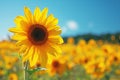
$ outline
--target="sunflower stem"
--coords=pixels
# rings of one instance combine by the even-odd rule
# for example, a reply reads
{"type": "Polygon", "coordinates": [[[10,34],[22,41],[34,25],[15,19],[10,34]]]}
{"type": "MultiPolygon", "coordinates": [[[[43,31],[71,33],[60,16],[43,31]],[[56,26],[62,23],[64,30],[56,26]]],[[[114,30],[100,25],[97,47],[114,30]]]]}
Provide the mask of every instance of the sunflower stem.
{"type": "Polygon", "coordinates": [[[61,80],[61,78],[59,74],[55,75],[57,76],[57,80],[61,80]]]}
{"type": "Polygon", "coordinates": [[[29,62],[27,60],[24,65],[24,69],[25,67],[24,72],[24,80],[29,80],[29,73],[27,72],[29,64],[29,62]]]}

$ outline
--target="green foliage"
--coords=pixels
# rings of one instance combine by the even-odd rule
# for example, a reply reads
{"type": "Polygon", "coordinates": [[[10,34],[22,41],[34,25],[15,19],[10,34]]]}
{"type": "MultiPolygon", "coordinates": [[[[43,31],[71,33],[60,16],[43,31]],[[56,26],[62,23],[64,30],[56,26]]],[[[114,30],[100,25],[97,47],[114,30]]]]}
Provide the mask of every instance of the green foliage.
{"type": "Polygon", "coordinates": [[[120,31],[119,33],[111,34],[110,33],[98,35],[96,34],[90,34],[92,33],[81,35],[73,36],[65,37],[63,38],[65,43],[66,43],[68,38],[71,37],[73,37],[75,39],[75,43],[76,43],[81,39],[85,39],[83,40],[89,41],[91,39],[97,40],[101,40],[113,43],[117,42],[120,43],[120,37],[119,39],[120,35],[120,31]],[[114,35],[115,36],[115,40],[113,41],[111,40],[111,36],[114,35]]]}

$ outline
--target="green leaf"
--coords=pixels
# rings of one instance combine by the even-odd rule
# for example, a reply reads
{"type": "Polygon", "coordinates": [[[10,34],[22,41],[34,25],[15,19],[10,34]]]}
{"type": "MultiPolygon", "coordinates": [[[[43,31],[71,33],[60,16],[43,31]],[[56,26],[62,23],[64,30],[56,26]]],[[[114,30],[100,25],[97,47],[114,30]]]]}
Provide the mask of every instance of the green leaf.
{"type": "Polygon", "coordinates": [[[38,71],[46,70],[46,68],[42,68],[38,67],[40,68],[30,69],[26,70],[30,75],[38,71]]]}

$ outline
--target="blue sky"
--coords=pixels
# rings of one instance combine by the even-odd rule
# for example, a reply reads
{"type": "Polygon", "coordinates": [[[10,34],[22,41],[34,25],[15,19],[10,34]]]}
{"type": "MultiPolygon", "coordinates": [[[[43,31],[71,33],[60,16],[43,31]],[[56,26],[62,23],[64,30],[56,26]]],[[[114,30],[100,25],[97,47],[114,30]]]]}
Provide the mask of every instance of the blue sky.
{"type": "Polygon", "coordinates": [[[6,38],[6,36],[11,34],[12,33],[8,32],[8,28],[15,26],[14,21],[13,23],[14,18],[18,15],[24,15],[23,9],[25,5],[26,6],[29,7],[33,12],[36,6],[37,6],[41,8],[42,10],[44,7],[48,7],[49,9],[49,14],[51,13],[55,14],[53,15],[59,19],[59,24],[63,30],[62,36],[73,36],[78,34],[82,34],[91,33],[96,34],[111,33],[120,32],[120,0],[0,0],[0,39],[2,39],[6,38]]]}

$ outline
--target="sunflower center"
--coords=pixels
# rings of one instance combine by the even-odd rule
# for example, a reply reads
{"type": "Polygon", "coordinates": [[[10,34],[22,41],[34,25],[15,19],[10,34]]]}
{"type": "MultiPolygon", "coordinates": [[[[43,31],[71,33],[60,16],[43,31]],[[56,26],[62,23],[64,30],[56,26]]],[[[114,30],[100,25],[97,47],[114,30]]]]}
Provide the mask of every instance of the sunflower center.
{"type": "Polygon", "coordinates": [[[38,45],[45,43],[47,39],[48,35],[46,28],[44,26],[37,24],[33,25],[32,25],[29,31],[28,36],[29,39],[33,44],[38,45]]]}
{"type": "Polygon", "coordinates": [[[31,36],[34,40],[34,41],[38,42],[39,41],[43,41],[45,38],[46,33],[45,32],[42,28],[35,27],[33,31],[31,32],[31,36]]]}
{"type": "Polygon", "coordinates": [[[88,61],[88,59],[84,59],[86,60],[83,62],[87,63],[88,61]]]}
{"type": "Polygon", "coordinates": [[[118,58],[116,57],[114,57],[114,61],[118,61],[118,58]]]}
{"type": "Polygon", "coordinates": [[[54,61],[53,63],[53,67],[56,68],[58,68],[60,65],[58,61],[54,61]]]}
{"type": "Polygon", "coordinates": [[[10,80],[14,80],[14,78],[12,77],[10,77],[10,80]]]}

